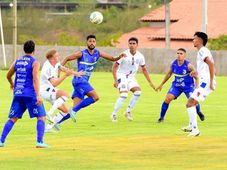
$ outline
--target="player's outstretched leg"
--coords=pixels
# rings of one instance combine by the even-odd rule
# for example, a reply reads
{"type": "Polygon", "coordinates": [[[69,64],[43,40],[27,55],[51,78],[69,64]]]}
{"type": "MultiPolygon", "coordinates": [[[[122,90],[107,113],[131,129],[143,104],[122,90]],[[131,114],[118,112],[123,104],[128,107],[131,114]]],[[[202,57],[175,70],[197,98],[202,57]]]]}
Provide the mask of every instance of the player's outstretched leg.
{"type": "Polygon", "coordinates": [[[164,121],[164,118],[168,109],[169,105],[171,102],[173,100],[179,96],[181,94],[178,90],[178,89],[171,87],[168,93],[167,94],[165,99],[162,105],[159,120],[158,118],[158,123],[160,123],[164,121]]]}
{"type": "Polygon", "coordinates": [[[128,95],[128,92],[124,92],[120,93],[120,96],[117,100],[115,104],[114,109],[111,115],[111,118],[112,122],[117,122],[117,114],[118,110],[119,110],[126,99],[128,95]]]}
{"type": "Polygon", "coordinates": [[[164,118],[169,106],[169,103],[167,103],[164,101],[161,108],[160,117],[158,120],[158,123],[160,123],[164,121],[164,118]]]}
{"type": "Polygon", "coordinates": [[[37,139],[36,148],[48,148],[49,146],[43,142],[43,139],[45,127],[45,122],[43,117],[39,117],[37,121],[37,127],[36,125],[37,133],[37,139]]]}
{"type": "Polygon", "coordinates": [[[54,130],[59,131],[60,131],[60,124],[59,122],[67,115],[69,115],[68,119],[70,117],[69,113],[65,113],[61,111],[59,111],[53,118],[53,122],[48,123],[45,128],[45,132],[54,132],[53,129],[54,127],[54,130]]]}
{"type": "Polygon", "coordinates": [[[10,119],[5,123],[5,126],[4,126],[0,140],[0,147],[4,147],[5,140],[7,136],[12,129],[12,128],[17,120],[18,119],[12,119],[14,120],[10,119]]]}
{"type": "Polygon", "coordinates": [[[64,104],[68,99],[68,97],[64,96],[59,96],[61,97],[57,98],[57,100],[55,100],[52,106],[48,112],[46,114],[47,118],[50,122],[54,122],[53,121],[52,115],[56,109],[62,106],[62,104],[64,104]]]}
{"type": "Polygon", "coordinates": [[[75,123],[76,121],[76,113],[81,109],[90,105],[91,104],[95,103],[98,99],[96,100],[92,98],[94,97],[88,97],[83,100],[82,101],[82,102],[78,104],[78,105],[73,107],[70,112],[70,116],[75,123]]]}
{"type": "Polygon", "coordinates": [[[60,124],[66,120],[70,118],[70,114],[69,113],[61,119],[58,123],[59,124],[60,124]]]}

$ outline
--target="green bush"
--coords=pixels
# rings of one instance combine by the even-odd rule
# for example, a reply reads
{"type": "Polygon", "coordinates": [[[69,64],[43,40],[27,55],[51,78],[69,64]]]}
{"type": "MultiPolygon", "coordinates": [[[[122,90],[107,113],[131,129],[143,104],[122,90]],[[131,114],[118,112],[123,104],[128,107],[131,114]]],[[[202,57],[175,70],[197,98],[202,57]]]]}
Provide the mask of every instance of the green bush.
{"type": "Polygon", "coordinates": [[[220,36],[216,39],[210,39],[209,42],[209,48],[212,50],[227,50],[227,35],[222,35],[220,36]]]}

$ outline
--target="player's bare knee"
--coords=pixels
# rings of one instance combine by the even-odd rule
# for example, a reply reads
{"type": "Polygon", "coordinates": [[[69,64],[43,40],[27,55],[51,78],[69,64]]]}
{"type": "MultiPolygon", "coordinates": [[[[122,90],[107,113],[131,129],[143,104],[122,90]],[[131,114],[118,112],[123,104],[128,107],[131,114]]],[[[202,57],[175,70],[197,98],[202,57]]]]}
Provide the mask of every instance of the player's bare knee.
{"type": "Polygon", "coordinates": [[[94,96],[93,98],[96,103],[99,99],[99,96],[94,96]]]}
{"type": "Polygon", "coordinates": [[[192,107],[197,105],[196,99],[195,101],[193,98],[189,98],[189,99],[186,105],[186,108],[192,107]]]}
{"type": "Polygon", "coordinates": [[[169,104],[173,99],[173,98],[167,96],[165,99],[165,103],[169,104]]]}
{"type": "Polygon", "coordinates": [[[45,117],[43,116],[41,117],[37,117],[38,120],[42,120],[45,121],[45,117]]]}
{"type": "Polygon", "coordinates": [[[193,102],[189,101],[188,101],[186,105],[186,109],[187,108],[194,106],[193,102]]]}
{"type": "Polygon", "coordinates": [[[11,118],[10,120],[14,122],[15,124],[17,122],[18,118],[11,118]]]}

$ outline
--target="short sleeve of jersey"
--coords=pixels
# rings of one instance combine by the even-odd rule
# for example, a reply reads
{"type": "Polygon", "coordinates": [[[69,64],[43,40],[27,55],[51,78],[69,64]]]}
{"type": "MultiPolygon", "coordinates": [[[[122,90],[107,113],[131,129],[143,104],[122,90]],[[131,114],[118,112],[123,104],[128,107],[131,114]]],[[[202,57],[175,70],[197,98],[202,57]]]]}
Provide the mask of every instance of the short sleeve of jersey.
{"type": "Polygon", "coordinates": [[[42,75],[45,79],[49,80],[51,77],[51,69],[50,68],[46,68],[42,73],[42,75]]]}
{"type": "Polygon", "coordinates": [[[141,53],[140,57],[140,61],[139,65],[142,66],[146,65],[145,64],[145,59],[143,55],[141,53]]]}
{"type": "Polygon", "coordinates": [[[55,69],[60,70],[62,65],[59,63],[61,62],[57,63],[55,66],[55,69]]]}
{"type": "Polygon", "coordinates": [[[52,72],[51,65],[50,67],[49,63],[45,63],[44,66],[44,72],[43,70],[42,74],[45,78],[45,79],[49,80],[50,78],[54,77],[52,72]]]}
{"type": "Polygon", "coordinates": [[[204,61],[206,57],[209,57],[211,60],[211,54],[209,50],[205,47],[202,47],[200,51],[199,51],[201,59],[204,61]]]}
{"type": "MultiPolygon", "coordinates": [[[[118,63],[120,65],[124,59],[124,57],[122,58],[115,62],[118,63]]],[[[127,55],[128,51],[129,50],[126,50],[121,53],[123,53],[127,55]]]]}
{"type": "Polygon", "coordinates": [[[122,62],[123,58],[122,58],[118,60],[115,62],[120,65],[122,62]]]}

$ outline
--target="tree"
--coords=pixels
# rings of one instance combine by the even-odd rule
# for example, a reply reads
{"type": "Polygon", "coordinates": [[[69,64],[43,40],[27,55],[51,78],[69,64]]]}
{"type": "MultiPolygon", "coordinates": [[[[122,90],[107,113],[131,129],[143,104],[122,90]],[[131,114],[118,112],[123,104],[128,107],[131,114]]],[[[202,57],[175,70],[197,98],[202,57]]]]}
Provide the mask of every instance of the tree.
{"type": "Polygon", "coordinates": [[[209,48],[212,50],[227,50],[227,35],[223,35],[219,36],[217,39],[213,39],[209,40],[209,48]]]}

